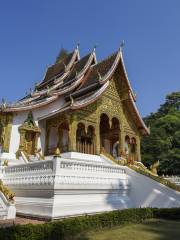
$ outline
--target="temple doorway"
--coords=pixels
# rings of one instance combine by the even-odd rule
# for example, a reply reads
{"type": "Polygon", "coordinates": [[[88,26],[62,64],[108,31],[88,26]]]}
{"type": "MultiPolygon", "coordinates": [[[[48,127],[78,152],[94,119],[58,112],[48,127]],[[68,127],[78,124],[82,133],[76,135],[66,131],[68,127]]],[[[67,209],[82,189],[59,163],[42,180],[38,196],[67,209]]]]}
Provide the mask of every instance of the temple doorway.
{"type": "Polygon", "coordinates": [[[62,123],[61,123],[58,129],[58,146],[61,152],[66,152],[68,151],[69,135],[69,125],[67,121],[66,121],[62,123]]]}
{"type": "Polygon", "coordinates": [[[57,148],[59,148],[61,153],[66,152],[68,151],[69,141],[69,125],[68,121],[63,121],[63,122],[58,125],[59,124],[49,126],[47,132],[47,140],[46,155],[50,155],[54,154],[57,148]]]}
{"type": "Polygon", "coordinates": [[[117,118],[113,117],[110,123],[109,117],[105,114],[102,114],[100,118],[100,141],[101,149],[110,154],[114,157],[118,157],[119,153],[119,132],[120,130],[119,121],[117,118]],[[110,125],[111,122],[111,127],[110,125]]]}
{"type": "Polygon", "coordinates": [[[34,155],[35,153],[35,143],[36,133],[31,131],[27,131],[25,135],[25,140],[26,144],[25,142],[26,148],[26,153],[29,155],[34,155]]]}
{"type": "Polygon", "coordinates": [[[95,130],[93,126],[89,125],[86,133],[85,126],[83,123],[79,123],[77,127],[76,136],[76,146],[77,152],[79,152],[89,154],[95,154],[95,130]]]}

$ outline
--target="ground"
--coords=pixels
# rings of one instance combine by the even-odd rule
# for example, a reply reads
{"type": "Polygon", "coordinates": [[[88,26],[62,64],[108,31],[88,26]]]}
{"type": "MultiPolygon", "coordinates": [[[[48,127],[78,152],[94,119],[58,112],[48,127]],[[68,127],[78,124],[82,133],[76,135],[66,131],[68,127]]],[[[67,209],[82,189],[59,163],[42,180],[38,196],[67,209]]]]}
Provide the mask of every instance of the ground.
{"type": "Polygon", "coordinates": [[[172,240],[176,240],[180,239],[180,220],[179,222],[175,221],[159,220],[150,220],[140,224],[131,224],[100,231],[98,232],[91,232],[80,237],[78,240],[120,240],[124,239],[133,240],[167,240],[171,239],[172,240]]]}
{"type": "Polygon", "coordinates": [[[29,224],[41,224],[46,222],[44,220],[34,219],[23,217],[18,216],[13,220],[0,220],[0,228],[2,227],[11,226],[19,224],[22,225],[31,223],[29,224]]]}

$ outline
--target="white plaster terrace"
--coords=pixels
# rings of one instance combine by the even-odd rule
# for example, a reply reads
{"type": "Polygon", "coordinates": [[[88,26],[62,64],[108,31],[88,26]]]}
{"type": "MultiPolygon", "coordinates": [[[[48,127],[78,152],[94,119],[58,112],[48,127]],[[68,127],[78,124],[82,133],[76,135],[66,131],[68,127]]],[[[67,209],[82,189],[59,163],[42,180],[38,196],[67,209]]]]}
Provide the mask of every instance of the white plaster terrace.
{"type": "Polygon", "coordinates": [[[180,193],[173,190],[147,177],[137,173],[127,167],[116,165],[107,158],[103,156],[92,155],[73,152],[65,153],[60,157],[48,156],[46,160],[25,164],[16,165],[3,168],[2,177],[3,181],[11,190],[15,192],[15,201],[17,213],[21,215],[40,217],[40,218],[57,219],[63,217],[87,214],[99,213],[99,212],[136,207],[180,207],[180,193]]]}

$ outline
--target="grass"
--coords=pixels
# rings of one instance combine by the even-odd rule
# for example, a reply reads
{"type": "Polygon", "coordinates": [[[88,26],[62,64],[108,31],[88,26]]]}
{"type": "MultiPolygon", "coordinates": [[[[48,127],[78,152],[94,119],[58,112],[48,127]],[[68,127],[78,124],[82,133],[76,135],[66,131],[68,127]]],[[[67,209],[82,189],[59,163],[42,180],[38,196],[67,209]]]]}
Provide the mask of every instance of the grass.
{"type": "Polygon", "coordinates": [[[110,229],[106,229],[102,231],[96,232],[90,232],[81,236],[76,239],[78,240],[119,240],[123,239],[134,240],[167,240],[171,239],[172,240],[176,240],[180,239],[180,221],[160,220],[156,219],[152,219],[140,224],[130,224],[118,227],[115,227],[110,229]]]}

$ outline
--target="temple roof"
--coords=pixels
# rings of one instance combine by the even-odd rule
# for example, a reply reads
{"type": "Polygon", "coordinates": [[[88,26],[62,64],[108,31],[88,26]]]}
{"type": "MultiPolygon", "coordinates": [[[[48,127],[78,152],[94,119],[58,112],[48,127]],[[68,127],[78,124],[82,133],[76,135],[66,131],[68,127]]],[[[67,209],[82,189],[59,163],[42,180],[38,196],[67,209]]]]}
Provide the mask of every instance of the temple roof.
{"type": "Polygon", "coordinates": [[[138,126],[145,133],[149,132],[138,112],[135,102],[135,96],[133,92],[128,78],[123,59],[122,50],[120,49],[105,59],[97,63],[95,49],[90,53],[80,59],[79,48],[78,46],[58,63],[54,64],[47,69],[44,79],[39,83],[31,93],[15,103],[11,104],[1,103],[0,110],[4,112],[18,112],[42,107],[51,103],[59,98],[59,96],[64,96],[65,102],[64,106],[57,110],[59,111],[72,110],[82,108],[97,100],[109,85],[111,78],[118,66],[120,66],[124,81],[129,97],[125,103],[134,115],[138,126]]]}

